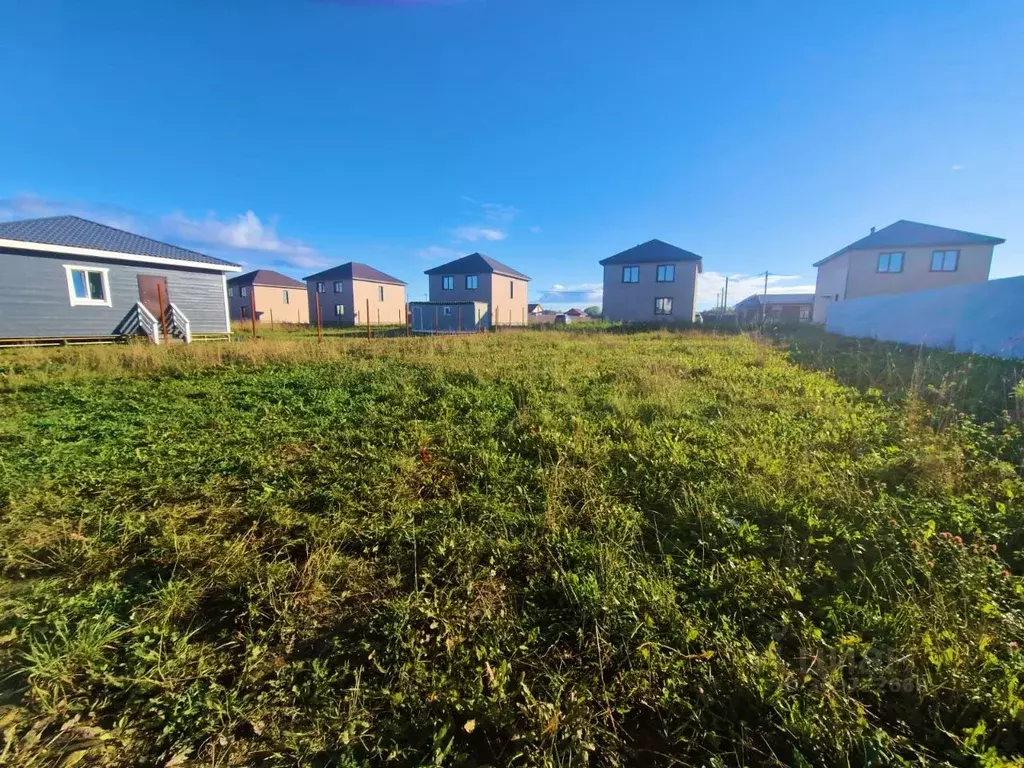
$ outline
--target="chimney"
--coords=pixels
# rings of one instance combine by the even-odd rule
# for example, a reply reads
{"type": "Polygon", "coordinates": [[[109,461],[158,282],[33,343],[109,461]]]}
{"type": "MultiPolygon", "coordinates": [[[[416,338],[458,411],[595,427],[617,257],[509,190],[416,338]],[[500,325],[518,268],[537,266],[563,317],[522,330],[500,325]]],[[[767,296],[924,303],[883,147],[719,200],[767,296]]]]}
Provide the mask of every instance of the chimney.
{"type": "Polygon", "coordinates": [[[876,231],[876,229],[873,225],[870,229],[870,234],[874,234],[876,231]]]}

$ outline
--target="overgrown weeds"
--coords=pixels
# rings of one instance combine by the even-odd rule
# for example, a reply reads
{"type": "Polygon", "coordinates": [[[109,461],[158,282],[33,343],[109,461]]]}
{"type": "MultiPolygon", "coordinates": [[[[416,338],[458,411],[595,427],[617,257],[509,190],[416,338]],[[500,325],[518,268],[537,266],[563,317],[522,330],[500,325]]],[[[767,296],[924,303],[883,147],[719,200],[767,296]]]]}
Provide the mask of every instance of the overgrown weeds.
{"type": "Polygon", "coordinates": [[[1010,765],[1023,752],[1022,480],[1002,458],[1004,434],[960,415],[935,422],[932,406],[849,389],[748,338],[679,333],[544,332],[429,339],[278,339],[169,348],[22,350],[0,356],[0,659],[4,668],[1,758],[13,765],[50,765],[83,760],[106,765],[822,765],[1010,765]]]}

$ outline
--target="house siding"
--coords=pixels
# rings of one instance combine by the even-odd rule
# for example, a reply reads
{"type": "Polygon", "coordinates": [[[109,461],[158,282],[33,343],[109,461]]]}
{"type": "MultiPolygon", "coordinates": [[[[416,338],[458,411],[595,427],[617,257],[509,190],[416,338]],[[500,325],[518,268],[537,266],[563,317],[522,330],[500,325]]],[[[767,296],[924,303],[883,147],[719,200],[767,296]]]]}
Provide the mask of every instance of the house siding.
{"type": "Polygon", "coordinates": [[[316,294],[316,280],[307,281],[308,302],[311,323],[316,324],[316,305],[319,300],[321,310],[321,319],[323,327],[365,325],[367,304],[369,300],[371,326],[401,324],[404,320],[404,312],[406,304],[406,286],[350,279],[346,280],[325,280],[325,294],[316,294]],[[338,303],[344,306],[344,316],[335,316],[335,307],[338,303]],[[384,287],[384,302],[379,301],[378,286],[384,287]],[[342,292],[334,293],[334,282],[341,282],[342,292]]]}
{"type": "Polygon", "coordinates": [[[660,264],[675,264],[675,281],[670,283],[658,283],[656,279],[658,263],[621,264],[604,264],[603,291],[603,318],[616,322],[693,322],[696,310],[698,262],[684,261],[680,262],[660,262],[660,264]],[[655,314],[655,299],[663,297],[673,298],[673,314],[669,316],[655,314]],[[639,266],[639,283],[622,283],[623,266],[639,266]]]}
{"type": "Polygon", "coordinates": [[[0,283],[0,338],[79,337],[113,335],[117,327],[139,300],[137,277],[141,274],[166,277],[169,299],[189,318],[192,334],[229,332],[225,312],[224,276],[222,272],[90,258],[45,252],[0,249],[0,261],[4,278],[0,283]],[[111,306],[71,306],[64,264],[108,269],[111,306]]]}
{"type": "Polygon", "coordinates": [[[837,293],[844,300],[879,295],[890,295],[981,283],[988,280],[994,247],[990,245],[950,245],[920,247],[897,247],[850,251],[819,267],[816,284],[814,321],[820,323],[827,322],[828,308],[837,293]],[[952,272],[932,272],[930,268],[932,253],[937,250],[956,250],[960,252],[957,270],[952,272]],[[903,271],[896,273],[878,273],[877,266],[879,253],[904,252],[903,271]]]}
{"type": "Polygon", "coordinates": [[[309,320],[309,303],[305,288],[265,286],[243,286],[235,285],[229,300],[229,310],[232,322],[250,322],[249,317],[242,317],[241,311],[243,307],[255,306],[258,322],[269,324],[272,316],[274,323],[290,323],[307,324],[309,320]],[[240,297],[240,287],[247,287],[251,293],[251,299],[240,297]],[[283,295],[286,289],[289,293],[289,303],[285,305],[283,295]]]}

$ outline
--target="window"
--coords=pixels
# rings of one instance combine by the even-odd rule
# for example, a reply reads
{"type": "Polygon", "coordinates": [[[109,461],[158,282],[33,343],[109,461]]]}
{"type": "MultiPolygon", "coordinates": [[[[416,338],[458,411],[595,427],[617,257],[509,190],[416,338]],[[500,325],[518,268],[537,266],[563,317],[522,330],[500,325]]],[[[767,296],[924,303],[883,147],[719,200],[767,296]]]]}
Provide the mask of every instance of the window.
{"type": "Polygon", "coordinates": [[[378,301],[383,302],[384,300],[384,290],[383,286],[378,286],[378,301]]]}
{"type": "Polygon", "coordinates": [[[670,297],[655,298],[655,315],[671,315],[672,313],[673,299],[670,297]]]}
{"type": "Polygon", "coordinates": [[[454,290],[454,276],[442,276],[442,289],[447,291],[454,290]]]}
{"type": "Polygon", "coordinates": [[[233,298],[234,296],[234,287],[232,286],[228,286],[228,290],[227,288],[229,298],[233,298]]]}
{"type": "Polygon", "coordinates": [[[932,255],[930,271],[936,272],[953,272],[957,270],[958,264],[959,250],[946,250],[944,251],[934,251],[932,255]]]}
{"type": "Polygon", "coordinates": [[[452,310],[451,306],[444,306],[443,309],[443,315],[446,316],[451,316],[452,312],[452,310]]]}
{"type": "Polygon", "coordinates": [[[109,289],[108,268],[90,268],[65,265],[71,306],[111,306],[109,289]]]}
{"type": "Polygon", "coordinates": [[[799,310],[799,314],[800,320],[806,320],[810,319],[811,315],[811,307],[805,306],[801,306],[799,310]]]}
{"type": "Polygon", "coordinates": [[[319,280],[316,284],[316,291],[319,295],[325,293],[326,288],[325,287],[325,283],[319,280]]]}
{"type": "Polygon", "coordinates": [[[509,295],[510,299],[514,299],[514,281],[510,280],[510,290],[509,295]]]}
{"type": "Polygon", "coordinates": [[[243,304],[240,308],[240,317],[243,319],[248,319],[250,316],[250,308],[243,304]]]}
{"type": "Polygon", "coordinates": [[[333,286],[333,293],[338,294],[343,293],[343,281],[334,281],[333,286]]]}
{"type": "Polygon", "coordinates": [[[622,276],[622,283],[639,283],[639,266],[627,266],[623,267],[622,276]]]}
{"type": "Polygon", "coordinates": [[[284,289],[282,299],[283,297],[283,303],[287,306],[290,302],[290,298],[288,289],[284,289]]]}
{"type": "Polygon", "coordinates": [[[898,273],[903,271],[903,263],[904,255],[903,252],[879,253],[876,271],[880,273],[898,273]]]}
{"type": "Polygon", "coordinates": [[[476,290],[478,287],[478,275],[467,275],[465,279],[465,288],[468,290],[476,290]]]}
{"type": "Polygon", "coordinates": [[[667,265],[658,265],[656,271],[656,282],[665,283],[669,283],[674,282],[675,276],[675,266],[671,264],[667,265]]]}
{"type": "Polygon", "coordinates": [[[334,310],[334,315],[340,317],[344,315],[344,305],[340,304],[336,304],[334,310]]]}

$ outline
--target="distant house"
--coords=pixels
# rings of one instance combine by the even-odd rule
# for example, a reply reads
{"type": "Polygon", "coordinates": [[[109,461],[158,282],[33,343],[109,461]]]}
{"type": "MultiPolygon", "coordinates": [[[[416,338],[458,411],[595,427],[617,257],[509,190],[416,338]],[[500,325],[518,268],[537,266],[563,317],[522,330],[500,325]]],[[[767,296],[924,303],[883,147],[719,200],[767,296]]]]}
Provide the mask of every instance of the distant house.
{"type": "Polygon", "coordinates": [[[530,315],[538,315],[544,313],[544,309],[541,304],[537,303],[528,303],[527,313],[530,315]]]}
{"type": "Polygon", "coordinates": [[[697,293],[697,276],[702,270],[702,257],[659,240],[655,239],[602,260],[600,264],[604,267],[603,317],[611,321],[642,322],[694,321],[697,293]]]}
{"type": "Polygon", "coordinates": [[[577,308],[570,308],[565,314],[570,317],[575,318],[581,318],[586,317],[585,313],[581,310],[577,308]]]}
{"type": "Polygon", "coordinates": [[[816,323],[826,323],[829,306],[836,302],[873,295],[904,293],[943,287],[984,282],[988,279],[994,246],[1006,242],[1000,238],[903,220],[876,231],[815,263],[817,274],[813,318],[816,323]]]}
{"type": "Polygon", "coordinates": [[[483,321],[486,326],[526,325],[527,321],[527,298],[529,277],[494,259],[479,253],[475,253],[425,271],[429,279],[429,298],[431,302],[446,304],[462,301],[483,302],[489,307],[483,321]]]}
{"type": "Polygon", "coordinates": [[[486,328],[487,304],[483,302],[462,300],[449,302],[411,302],[409,305],[411,329],[413,333],[440,334],[474,333],[486,328]]]}
{"type": "Polygon", "coordinates": [[[0,224],[0,340],[99,340],[141,334],[160,342],[164,324],[170,336],[187,341],[198,334],[226,334],[230,332],[225,274],[241,271],[236,264],[74,216],[58,216],[0,224]]]}
{"type": "Polygon", "coordinates": [[[306,287],[309,300],[309,321],[315,325],[319,316],[322,326],[350,326],[358,324],[383,325],[404,324],[406,307],[406,283],[365,264],[354,262],[349,262],[305,277],[306,287]]]}
{"type": "Polygon", "coordinates": [[[814,302],[814,294],[755,294],[737,303],[735,307],[737,318],[740,323],[757,323],[763,320],[789,322],[810,321],[814,302]]]}
{"type": "Polygon", "coordinates": [[[271,270],[256,270],[227,280],[229,312],[233,321],[249,322],[254,308],[256,322],[309,324],[309,307],[306,284],[271,270]]]}

